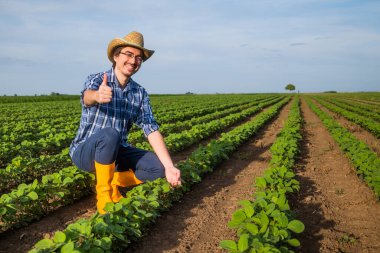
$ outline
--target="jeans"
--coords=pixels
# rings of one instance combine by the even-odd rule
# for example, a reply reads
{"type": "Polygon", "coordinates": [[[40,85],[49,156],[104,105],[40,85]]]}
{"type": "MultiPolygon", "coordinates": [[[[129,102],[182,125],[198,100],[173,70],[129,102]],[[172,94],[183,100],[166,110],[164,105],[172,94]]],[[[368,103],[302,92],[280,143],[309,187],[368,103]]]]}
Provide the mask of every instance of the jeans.
{"type": "Polygon", "coordinates": [[[131,146],[125,147],[120,144],[120,135],[114,128],[104,128],[90,137],[84,142],[77,147],[73,155],[72,159],[75,165],[82,170],[89,172],[95,171],[95,161],[102,164],[110,164],[115,162],[115,171],[119,172],[126,171],[130,169],[134,171],[136,177],[143,182],[147,181],[152,181],[158,178],[165,178],[165,170],[162,164],[156,155],[152,152],[136,148],[131,146]]]}

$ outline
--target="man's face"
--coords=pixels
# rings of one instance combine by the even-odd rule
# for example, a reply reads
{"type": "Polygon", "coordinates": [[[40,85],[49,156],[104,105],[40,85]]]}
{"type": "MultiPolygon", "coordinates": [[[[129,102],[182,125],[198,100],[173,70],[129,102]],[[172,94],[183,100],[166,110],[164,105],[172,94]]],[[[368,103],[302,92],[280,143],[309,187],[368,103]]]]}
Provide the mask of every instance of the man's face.
{"type": "Polygon", "coordinates": [[[142,51],[139,49],[131,47],[126,47],[121,50],[119,55],[114,56],[115,66],[116,69],[118,70],[127,77],[129,78],[130,77],[138,71],[142,63],[142,51]]]}

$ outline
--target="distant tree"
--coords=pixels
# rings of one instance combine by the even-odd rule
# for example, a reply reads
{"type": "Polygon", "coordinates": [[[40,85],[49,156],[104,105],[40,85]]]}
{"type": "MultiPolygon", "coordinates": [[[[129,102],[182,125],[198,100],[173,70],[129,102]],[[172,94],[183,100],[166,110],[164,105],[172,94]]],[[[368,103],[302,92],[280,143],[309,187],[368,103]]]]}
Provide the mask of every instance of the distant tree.
{"type": "Polygon", "coordinates": [[[17,94],[14,94],[14,96],[17,96],[17,94]]]}
{"type": "Polygon", "coordinates": [[[188,95],[193,95],[194,93],[189,91],[184,94],[188,95]]]}
{"type": "Polygon", "coordinates": [[[284,88],[287,90],[292,91],[296,89],[296,87],[292,84],[286,84],[288,85],[284,88]]]}

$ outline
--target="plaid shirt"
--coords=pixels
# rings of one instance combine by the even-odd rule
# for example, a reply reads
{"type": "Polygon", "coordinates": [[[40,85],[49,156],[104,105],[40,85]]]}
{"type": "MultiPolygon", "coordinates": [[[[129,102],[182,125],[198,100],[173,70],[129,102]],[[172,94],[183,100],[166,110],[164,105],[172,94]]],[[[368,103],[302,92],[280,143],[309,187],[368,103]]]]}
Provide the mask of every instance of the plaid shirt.
{"type": "Polygon", "coordinates": [[[90,75],[85,82],[81,97],[82,113],[80,124],[77,134],[70,147],[70,156],[72,157],[77,146],[83,142],[93,134],[102,129],[107,127],[111,127],[117,130],[121,136],[121,144],[128,147],[127,138],[128,134],[133,122],[143,129],[145,136],[159,129],[159,127],[153,115],[148,94],[144,88],[130,78],[128,83],[124,89],[121,89],[113,68],[107,72],[107,85],[112,87],[112,98],[111,102],[103,104],[98,104],[88,107],[84,104],[83,99],[84,91],[88,89],[97,91],[103,80],[103,72],[101,73],[90,75]]]}

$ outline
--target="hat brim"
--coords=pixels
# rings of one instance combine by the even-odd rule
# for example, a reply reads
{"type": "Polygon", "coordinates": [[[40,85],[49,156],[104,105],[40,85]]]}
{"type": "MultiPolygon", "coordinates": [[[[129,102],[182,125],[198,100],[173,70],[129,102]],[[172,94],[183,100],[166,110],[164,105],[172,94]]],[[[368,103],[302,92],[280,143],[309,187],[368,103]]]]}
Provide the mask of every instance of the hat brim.
{"type": "Polygon", "coordinates": [[[135,44],[129,42],[121,38],[115,38],[109,43],[107,51],[108,57],[111,62],[114,63],[113,55],[114,51],[117,47],[122,47],[129,46],[142,50],[143,54],[143,56],[142,57],[144,62],[152,56],[155,51],[147,49],[135,44]]]}

